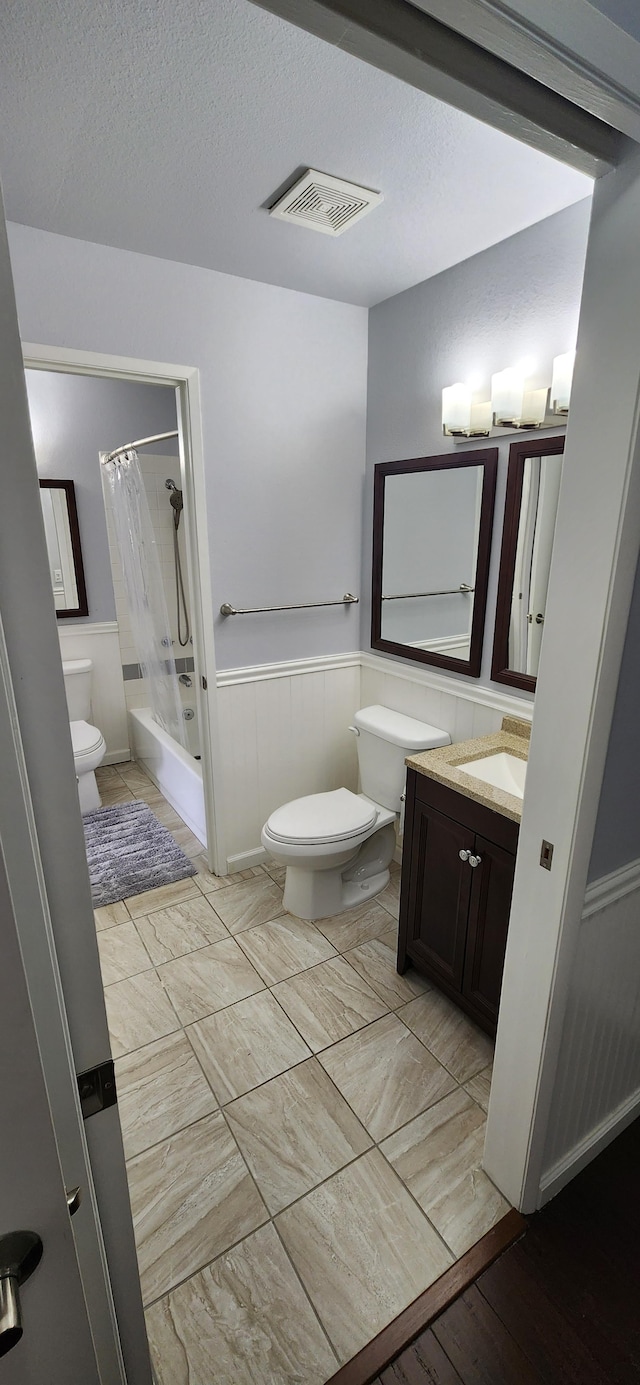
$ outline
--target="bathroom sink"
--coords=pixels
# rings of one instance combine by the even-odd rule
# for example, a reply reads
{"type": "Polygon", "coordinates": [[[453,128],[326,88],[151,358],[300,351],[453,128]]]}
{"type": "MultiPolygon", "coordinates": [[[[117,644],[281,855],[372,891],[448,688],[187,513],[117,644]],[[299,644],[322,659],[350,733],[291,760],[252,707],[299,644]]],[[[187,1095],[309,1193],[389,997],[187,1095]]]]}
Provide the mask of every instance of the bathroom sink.
{"type": "Polygon", "coordinates": [[[522,798],[524,792],[527,762],[507,752],[501,752],[458,765],[455,767],[467,774],[506,792],[522,798]]]}

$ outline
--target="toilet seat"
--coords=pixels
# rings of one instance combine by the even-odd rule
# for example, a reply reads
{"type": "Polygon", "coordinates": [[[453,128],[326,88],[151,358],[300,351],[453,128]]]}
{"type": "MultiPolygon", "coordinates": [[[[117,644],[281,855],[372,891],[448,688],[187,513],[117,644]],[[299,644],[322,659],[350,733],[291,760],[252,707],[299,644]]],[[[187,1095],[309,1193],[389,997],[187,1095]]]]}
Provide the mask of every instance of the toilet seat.
{"type": "Polygon", "coordinates": [[[96,752],[105,746],[101,730],[84,721],[72,721],[70,725],[74,760],[81,763],[86,759],[93,758],[96,752]]]}
{"type": "Polygon", "coordinates": [[[268,819],[265,830],[274,841],[294,845],[309,845],[347,841],[358,836],[375,825],[379,813],[372,803],[344,788],[308,796],[291,801],[275,811],[268,819]]]}

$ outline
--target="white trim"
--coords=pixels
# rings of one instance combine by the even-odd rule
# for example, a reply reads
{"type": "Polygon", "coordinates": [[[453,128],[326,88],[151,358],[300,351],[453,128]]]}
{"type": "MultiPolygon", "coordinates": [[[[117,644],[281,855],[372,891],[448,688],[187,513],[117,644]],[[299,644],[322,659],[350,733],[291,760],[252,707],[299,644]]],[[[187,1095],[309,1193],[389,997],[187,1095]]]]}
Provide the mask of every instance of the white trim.
{"type": "Polygon", "coordinates": [[[107,766],[119,763],[130,762],[132,758],[130,748],[124,747],[118,750],[112,751],[106,754],[101,762],[103,766],[107,766]]]}
{"type": "Polygon", "coordinates": [[[531,720],[533,715],[533,699],[520,699],[492,688],[481,686],[476,687],[453,675],[445,675],[423,666],[413,665],[409,666],[396,660],[384,658],[372,652],[365,651],[360,654],[360,666],[426,686],[440,692],[447,692],[455,697],[481,705],[491,707],[508,715],[520,716],[526,720],[531,720]]]}
{"type": "Polygon", "coordinates": [[[176,388],[182,488],[191,502],[185,509],[189,575],[192,588],[192,616],[196,641],[194,645],[195,671],[203,753],[203,772],[209,863],[213,872],[225,873],[226,859],[223,832],[223,779],[218,733],[214,628],[205,489],[205,470],[201,418],[199,371],[192,367],[40,344],[22,343],[24,369],[51,369],[73,373],[172,385],[176,388]]]}
{"type": "Polygon", "coordinates": [[[640,1088],[638,1088],[612,1113],[605,1118],[542,1176],[540,1183],[540,1207],[552,1198],[626,1128],[630,1125],[640,1112],[640,1088]]]}
{"type": "Polygon", "coordinates": [[[268,854],[263,847],[259,847],[229,856],[227,863],[228,874],[234,873],[260,865],[268,859],[268,854]]]}
{"type": "Polygon", "coordinates": [[[65,624],[64,626],[58,625],[58,631],[59,637],[71,636],[75,638],[83,635],[89,637],[103,635],[107,635],[118,634],[118,621],[111,621],[109,622],[88,622],[80,624],[65,624]]]}
{"type": "Polygon", "coordinates": [[[450,654],[456,651],[466,650],[468,655],[470,638],[469,634],[461,633],[461,634],[425,640],[408,641],[409,647],[413,648],[450,654]]]}
{"type": "Polygon", "coordinates": [[[613,872],[594,881],[588,885],[585,895],[585,903],[582,915],[583,920],[588,918],[604,910],[630,893],[640,890],[640,859],[629,863],[613,872]]]}
{"type": "Polygon", "coordinates": [[[218,688],[279,678],[284,678],[348,667],[360,667],[362,656],[359,650],[351,653],[320,656],[306,659],[285,661],[277,663],[218,670],[217,676],[218,688]]]}

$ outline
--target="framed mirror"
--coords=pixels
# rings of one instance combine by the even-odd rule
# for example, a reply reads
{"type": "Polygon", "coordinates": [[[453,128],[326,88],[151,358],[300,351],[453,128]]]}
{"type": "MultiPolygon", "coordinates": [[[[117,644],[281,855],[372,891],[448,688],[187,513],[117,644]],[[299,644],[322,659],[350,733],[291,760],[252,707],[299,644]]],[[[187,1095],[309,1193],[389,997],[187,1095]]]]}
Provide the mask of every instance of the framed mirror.
{"type": "Polygon", "coordinates": [[[564,449],[564,435],[517,442],[510,449],[498,592],[492,668],[492,679],[529,691],[535,690],[546,608],[547,594],[561,473],[561,455],[564,449]]]}
{"type": "Polygon", "coordinates": [[[372,648],[476,677],[480,675],[498,454],[496,447],[376,465],[374,475],[373,565],[372,582],[372,648]]]}
{"type": "Polygon", "coordinates": [[[57,619],[89,615],[80,539],[74,484],[72,480],[41,480],[39,481],[51,580],[57,619]]]}

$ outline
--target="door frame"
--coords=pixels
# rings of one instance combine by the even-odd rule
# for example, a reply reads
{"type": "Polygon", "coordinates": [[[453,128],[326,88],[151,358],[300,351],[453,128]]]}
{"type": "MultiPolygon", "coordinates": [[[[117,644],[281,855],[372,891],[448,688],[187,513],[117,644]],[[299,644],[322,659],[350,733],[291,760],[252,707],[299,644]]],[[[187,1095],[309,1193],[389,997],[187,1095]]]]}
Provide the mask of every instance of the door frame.
{"type": "Polygon", "coordinates": [[[23,342],[24,369],[43,370],[166,386],[175,388],[178,425],[181,484],[186,500],[184,513],[188,570],[192,604],[193,651],[202,753],[202,765],[207,833],[207,855],[210,867],[215,874],[227,874],[227,861],[224,831],[223,781],[219,738],[214,623],[207,515],[199,372],[196,368],[107,354],[23,342]]]}

